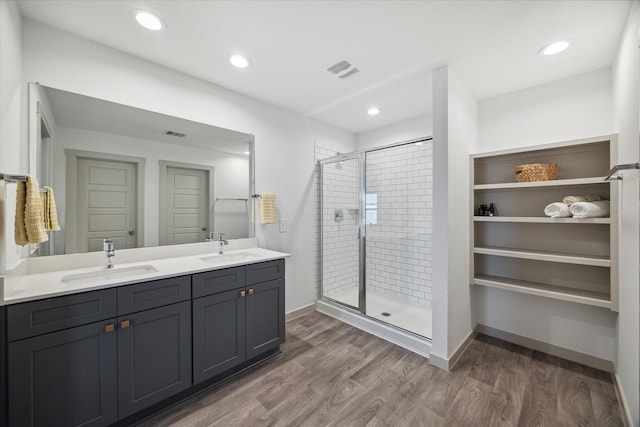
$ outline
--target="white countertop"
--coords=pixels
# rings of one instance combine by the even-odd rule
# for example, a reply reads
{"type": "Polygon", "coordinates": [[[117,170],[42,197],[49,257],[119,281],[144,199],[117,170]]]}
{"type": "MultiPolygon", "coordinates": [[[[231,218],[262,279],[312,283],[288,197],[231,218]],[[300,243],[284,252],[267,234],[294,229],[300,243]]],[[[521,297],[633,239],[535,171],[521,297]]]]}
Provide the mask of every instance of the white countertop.
{"type": "Polygon", "coordinates": [[[104,265],[89,267],[48,271],[40,271],[28,272],[24,271],[6,275],[0,277],[0,305],[8,305],[16,303],[119,286],[129,284],[219,269],[262,262],[286,257],[290,254],[255,247],[243,248],[245,249],[225,251],[226,257],[220,258],[212,251],[184,256],[147,259],[134,262],[118,264],[116,259],[116,265],[113,269],[105,270],[104,265]],[[63,283],[65,277],[80,274],[106,272],[123,273],[122,270],[132,269],[140,266],[151,266],[157,271],[112,279],[96,278],[81,281],[75,280],[63,283]],[[213,263],[203,259],[210,258],[222,261],[213,263]],[[250,254],[246,259],[237,259],[243,257],[239,254],[250,254]]]}

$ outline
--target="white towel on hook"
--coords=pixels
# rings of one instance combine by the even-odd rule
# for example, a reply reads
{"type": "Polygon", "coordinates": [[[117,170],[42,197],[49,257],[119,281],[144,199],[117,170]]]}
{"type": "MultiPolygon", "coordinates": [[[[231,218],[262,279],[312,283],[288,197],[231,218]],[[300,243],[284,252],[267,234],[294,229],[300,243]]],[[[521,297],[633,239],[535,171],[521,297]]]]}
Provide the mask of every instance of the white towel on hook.
{"type": "Polygon", "coordinates": [[[585,218],[608,217],[610,214],[610,202],[606,200],[601,201],[583,202],[574,203],[569,207],[570,211],[574,218],[585,218]]]}
{"type": "Polygon", "coordinates": [[[544,208],[544,213],[548,216],[554,218],[570,217],[571,215],[570,211],[569,206],[563,203],[559,202],[555,202],[548,205],[544,208]]]}

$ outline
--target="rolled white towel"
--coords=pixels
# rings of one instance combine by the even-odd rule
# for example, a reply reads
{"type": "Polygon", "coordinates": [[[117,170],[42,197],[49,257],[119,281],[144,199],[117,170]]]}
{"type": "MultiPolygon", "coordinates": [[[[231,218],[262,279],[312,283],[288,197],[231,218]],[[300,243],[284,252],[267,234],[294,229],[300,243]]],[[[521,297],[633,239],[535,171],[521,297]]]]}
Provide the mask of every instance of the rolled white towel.
{"type": "Polygon", "coordinates": [[[569,209],[574,218],[584,218],[607,217],[610,215],[610,202],[606,200],[601,201],[583,202],[578,202],[571,205],[569,209]]]}
{"type": "Polygon", "coordinates": [[[598,201],[602,200],[600,196],[594,195],[584,195],[582,196],[565,196],[562,200],[563,203],[569,205],[579,202],[585,202],[598,201]]]}
{"type": "Polygon", "coordinates": [[[555,202],[548,205],[544,208],[544,213],[548,216],[553,218],[560,217],[570,217],[571,215],[569,206],[563,203],[559,202],[555,202]]]}

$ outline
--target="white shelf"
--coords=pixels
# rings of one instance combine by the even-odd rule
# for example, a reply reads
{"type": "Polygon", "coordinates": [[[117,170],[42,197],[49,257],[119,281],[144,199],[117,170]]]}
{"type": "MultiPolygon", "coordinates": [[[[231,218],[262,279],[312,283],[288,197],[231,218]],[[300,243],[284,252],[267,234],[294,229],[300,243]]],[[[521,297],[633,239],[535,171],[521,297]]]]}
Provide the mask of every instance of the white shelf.
{"type": "Polygon", "coordinates": [[[489,216],[474,216],[474,222],[505,222],[528,223],[550,223],[573,224],[611,224],[611,218],[586,218],[582,219],[574,218],[562,218],[540,217],[518,217],[496,216],[491,217],[489,216]]]}
{"type": "Polygon", "coordinates": [[[477,285],[490,287],[522,293],[566,301],[574,302],[598,307],[611,308],[610,294],[571,288],[563,287],[521,280],[513,279],[484,275],[478,275],[473,278],[473,284],[477,285]]]}
{"type": "Polygon", "coordinates": [[[537,251],[518,249],[496,247],[480,246],[474,248],[474,253],[487,255],[543,261],[593,266],[604,267],[611,267],[611,262],[608,257],[583,255],[544,251],[537,251]]]}
{"type": "Polygon", "coordinates": [[[571,179],[567,179],[546,181],[524,182],[497,183],[491,184],[478,184],[473,186],[473,190],[487,190],[510,189],[542,188],[547,187],[573,186],[578,185],[608,184],[609,182],[604,180],[604,176],[600,177],[595,177],[571,179]]]}

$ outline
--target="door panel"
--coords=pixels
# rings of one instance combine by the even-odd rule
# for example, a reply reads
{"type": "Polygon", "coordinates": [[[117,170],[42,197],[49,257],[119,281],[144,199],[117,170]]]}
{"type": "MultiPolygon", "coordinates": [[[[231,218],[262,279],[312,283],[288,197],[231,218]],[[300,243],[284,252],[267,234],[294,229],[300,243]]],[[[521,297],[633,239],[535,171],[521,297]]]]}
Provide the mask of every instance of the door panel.
{"type": "Polygon", "coordinates": [[[119,416],[123,418],[186,389],[191,386],[191,308],[189,300],[181,303],[175,304],[120,317],[118,321],[118,372],[119,394],[119,416]],[[128,320],[128,327],[122,324],[128,320]]]}
{"type": "Polygon", "coordinates": [[[167,167],[166,206],[160,208],[166,210],[166,227],[164,231],[166,244],[176,244],[202,242],[206,239],[209,228],[209,172],[204,170],[173,167],[167,167]]]}
{"type": "Polygon", "coordinates": [[[242,297],[240,293],[242,289],[233,290],[193,300],[194,378],[194,383],[199,383],[238,365],[246,360],[245,315],[246,311],[245,304],[246,297],[242,297]]]}
{"type": "Polygon", "coordinates": [[[135,164],[123,162],[80,158],[78,162],[78,221],[79,251],[102,251],[102,240],[106,237],[112,238],[116,249],[137,248],[137,237],[134,233],[137,229],[137,169],[135,164]]]}
{"type": "Polygon", "coordinates": [[[247,359],[250,359],[270,350],[277,348],[284,340],[284,298],[285,282],[283,278],[271,281],[252,285],[247,287],[247,295],[246,299],[247,309],[247,359]]]}
{"type": "Polygon", "coordinates": [[[323,296],[345,305],[361,310],[361,306],[360,265],[359,267],[360,247],[359,231],[360,223],[360,158],[356,156],[331,163],[323,164],[322,169],[322,284],[323,296]]]}
{"type": "Polygon", "coordinates": [[[105,332],[105,324],[114,322],[104,321],[9,343],[9,400],[10,416],[9,426],[105,426],[116,422],[118,413],[117,402],[117,341],[115,332],[105,332]]]}

